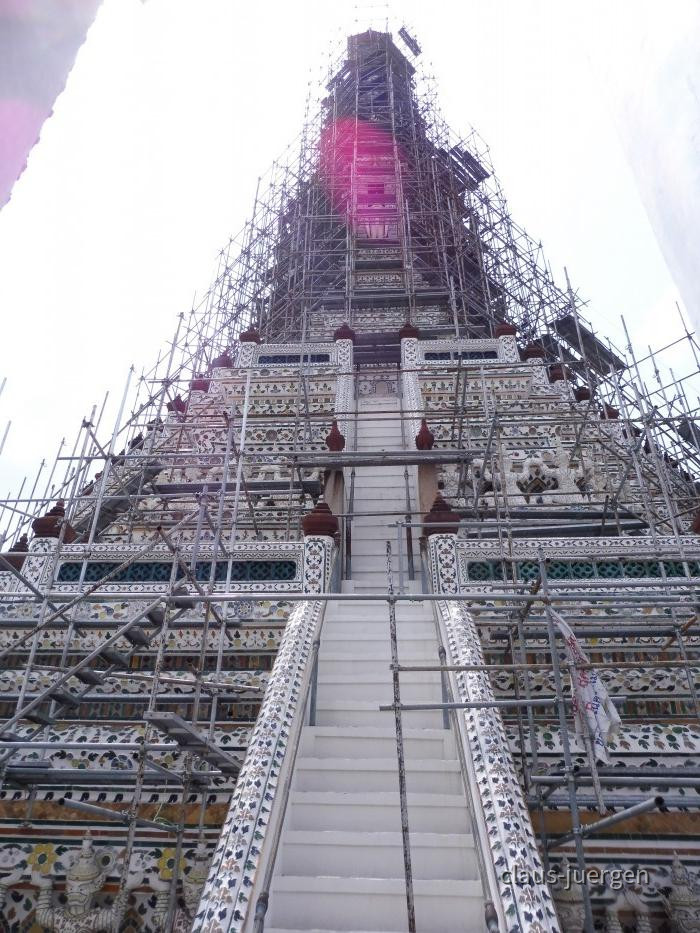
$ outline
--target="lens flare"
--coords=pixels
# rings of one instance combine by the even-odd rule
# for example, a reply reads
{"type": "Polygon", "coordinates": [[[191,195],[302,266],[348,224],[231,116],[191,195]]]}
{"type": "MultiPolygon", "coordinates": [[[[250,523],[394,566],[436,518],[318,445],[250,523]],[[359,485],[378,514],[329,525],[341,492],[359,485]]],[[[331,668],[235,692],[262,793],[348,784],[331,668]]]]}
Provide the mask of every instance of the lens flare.
{"type": "Polygon", "coordinates": [[[399,167],[403,160],[401,148],[388,130],[371,122],[350,118],[342,118],[328,124],[322,131],[320,141],[320,174],[334,213],[339,214],[357,235],[371,239],[396,239],[398,234],[398,216],[400,183],[399,167]]]}

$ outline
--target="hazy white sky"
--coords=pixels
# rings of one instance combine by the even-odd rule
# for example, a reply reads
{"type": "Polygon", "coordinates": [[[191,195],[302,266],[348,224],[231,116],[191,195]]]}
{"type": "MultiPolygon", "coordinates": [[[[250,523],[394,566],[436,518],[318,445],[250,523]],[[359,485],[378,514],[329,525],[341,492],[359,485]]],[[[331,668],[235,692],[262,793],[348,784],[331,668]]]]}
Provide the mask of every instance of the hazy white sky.
{"type": "MultiPolygon", "coordinates": [[[[379,25],[386,8],[335,1],[241,3],[221,0],[104,0],[73,70],[8,205],[0,213],[0,305],[3,317],[0,371],[9,381],[0,403],[0,432],[9,418],[13,422],[0,467],[0,497],[54,453],[62,435],[73,441],[81,419],[108,388],[119,397],[129,365],[148,365],[173,330],[178,312],[190,310],[193,293],[206,290],[216,252],[249,215],[258,176],[299,132],[307,94],[325,71],[327,48],[348,33],[379,25]]],[[[555,0],[495,0],[457,4],[447,0],[395,3],[391,11],[415,32],[437,81],[445,116],[458,132],[472,123],[487,141],[515,218],[542,242],[557,279],[566,265],[576,288],[590,300],[590,317],[621,344],[619,315],[623,313],[642,347],[681,334],[674,303],[679,296],[652,232],[616,132],[601,68],[590,68],[589,56],[616,54],[609,30],[624,28],[624,15],[607,23],[606,41],[596,45],[600,24],[590,3],[555,0]]],[[[655,13],[673,27],[674,0],[655,13]]],[[[632,12],[645,4],[618,2],[632,12]]]]}
{"type": "Polygon", "coordinates": [[[657,5],[646,2],[635,8],[635,17],[625,16],[625,3],[609,3],[601,18],[600,40],[592,50],[594,63],[612,97],[613,109],[623,145],[658,240],[691,319],[700,323],[700,109],[700,3],[695,0],[671,0],[669,18],[657,5]]]}

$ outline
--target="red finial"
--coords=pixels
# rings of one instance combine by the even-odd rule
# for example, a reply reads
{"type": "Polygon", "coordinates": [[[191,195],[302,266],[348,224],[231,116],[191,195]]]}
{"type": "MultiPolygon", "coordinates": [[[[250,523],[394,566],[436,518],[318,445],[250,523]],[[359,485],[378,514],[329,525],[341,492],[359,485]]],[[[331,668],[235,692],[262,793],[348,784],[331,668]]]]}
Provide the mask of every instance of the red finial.
{"type": "Polygon", "coordinates": [[[427,537],[433,534],[456,534],[459,526],[459,515],[453,511],[448,502],[438,493],[429,512],[424,517],[424,533],[427,537]]]}
{"type": "MultiPolygon", "coordinates": [[[[32,523],[32,529],[37,537],[52,538],[58,538],[65,514],[64,504],[63,500],[58,500],[55,506],[44,515],[36,519],[32,523]]],[[[77,534],[71,526],[67,524],[63,537],[64,542],[70,544],[77,538],[77,534]]]]}
{"type": "Polygon", "coordinates": [[[400,329],[399,334],[400,340],[409,338],[418,339],[420,334],[419,331],[410,321],[406,321],[400,329]]]}
{"type": "Polygon", "coordinates": [[[169,412],[173,412],[184,413],[187,407],[185,403],[179,394],[174,398],[175,399],[166,403],[166,407],[169,412]]]}
{"type": "Polygon", "coordinates": [[[208,392],[210,387],[210,380],[205,378],[200,372],[190,383],[190,390],[195,391],[208,392]]]}
{"type": "Polygon", "coordinates": [[[15,543],[11,548],[11,553],[7,553],[3,555],[8,563],[18,571],[21,571],[25,560],[25,556],[29,549],[27,535],[23,534],[15,543]]]}
{"type": "Polygon", "coordinates": [[[545,352],[544,348],[537,344],[528,344],[521,352],[521,356],[522,360],[541,359],[545,358],[545,352]]]}
{"type": "Polygon", "coordinates": [[[305,536],[324,536],[333,537],[338,531],[338,520],[333,514],[329,506],[324,502],[318,502],[312,511],[305,514],[302,518],[301,522],[303,532],[305,536]]]}
{"type": "Polygon", "coordinates": [[[343,450],[345,446],[345,437],[339,430],[337,420],[333,419],[331,428],[325,439],[325,444],[330,451],[339,452],[343,450]]]}
{"type": "Polygon", "coordinates": [[[227,349],[221,355],[212,360],[210,366],[212,369],[217,368],[232,368],[233,362],[227,349]]]}
{"type": "Polygon", "coordinates": [[[430,450],[434,447],[435,439],[434,435],[429,428],[426,419],[422,417],[421,422],[421,426],[419,431],[415,438],[415,443],[418,450],[430,450]]]}
{"type": "Polygon", "coordinates": [[[570,375],[568,368],[560,364],[555,364],[549,367],[549,379],[550,383],[554,383],[560,381],[568,380],[570,375]]]}
{"type": "Polygon", "coordinates": [[[356,339],[356,334],[346,321],[341,326],[336,329],[333,335],[333,341],[344,339],[350,340],[354,343],[356,339]]]}
{"type": "Polygon", "coordinates": [[[244,343],[254,343],[258,344],[262,341],[259,332],[252,326],[239,334],[239,342],[244,343]]]}

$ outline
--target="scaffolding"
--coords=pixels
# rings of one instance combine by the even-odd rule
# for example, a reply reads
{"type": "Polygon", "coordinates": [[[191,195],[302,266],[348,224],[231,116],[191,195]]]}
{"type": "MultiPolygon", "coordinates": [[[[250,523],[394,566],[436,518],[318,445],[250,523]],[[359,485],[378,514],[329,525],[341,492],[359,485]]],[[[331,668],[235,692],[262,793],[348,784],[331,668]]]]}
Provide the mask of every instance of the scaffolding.
{"type": "MultiPolygon", "coordinates": [[[[426,502],[410,501],[408,469],[427,469],[458,518],[460,537],[484,545],[491,557],[456,598],[477,613],[486,662],[473,668],[489,676],[511,738],[546,863],[552,852],[572,852],[581,868],[587,863],[583,837],[597,831],[591,816],[609,808],[632,820],[654,801],[673,813],[693,808],[700,768],[690,749],[679,766],[606,768],[568,743],[569,692],[550,611],[561,611],[597,667],[652,678],[642,693],[616,692],[626,723],[652,718],[663,727],[687,729],[700,717],[697,601],[700,549],[688,532],[699,503],[698,343],[680,316],[682,335],[657,352],[619,348],[599,337],[569,279],[559,287],[537,244],[511,217],[484,143],[474,131],[457,138],[440,116],[433,85],[419,70],[415,48],[406,57],[386,34],[370,32],[352,38],[333,62],[316,106],[309,104],[301,136],[260,183],[251,220],[219,255],[214,282],[198,306],[178,318],[175,334],[152,368],[128,375],[113,427],[104,425],[107,400],[90,410],[75,439],[1,504],[0,566],[9,584],[0,598],[5,639],[0,650],[10,681],[1,696],[0,771],[8,817],[32,824],[38,798],[49,789],[69,813],[112,825],[126,848],[119,889],[125,891],[131,851],[143,840],[166,839],[175,849],[165,928],[174,921],[182,850],[216,840],[217,819],[234,784],[288,612],[303,593],[238,587],[237,546],[301,541],[301,520],[323,494],[331,475],[346,472],[338,562],[344,580],[352,579],[352,522],[366,513],[353,502],[354,469],[388,462],[404,465],[407,507],[395,516],[398,585],[379,600],[446,599],[430,590],[424,542],[426,502]],[[361,414],[358,389],[363,378],[397,383],[405,451],[373,457],[351,449],[361,414]],[[57,767],[55,751],[84,747],[56,726],[111,721],[110,703],[133,735],[90,742],[115,765],[57,767]],[[524,570],[519,540],[602,541],[588,552],[588,569],[552,580],[549,557],[524,570]],[[515,449],[534,451],[544,464],[564,453],[568,470],[580,480],[576,495],[540,472],[513,491],[506,462],[515,449]],[[324,442],[335,416],[333,388],[345,377],[356,389],[346,420],[348,449],[334,454],[324,442]],[[23,538],[57,501],[50,553],[28,552],[23,538]],[[651,548],[640,571],[604,549],[612,537],[651,548]],[[538,366],[544,378],[541,407],[516,388],[497,389],[538,366]],[[342,325],[355,332],[352,368],[333,364],[329,348],[342,325]],[[112,588],[147,562],[160,565],[141,594],[112,588]],[[402,358],[402,327],[436,346],[415,363],[402,358]],[[81,800],[83,785],[118,787],[123,807],[81,800]],[[685,346],[689,372],[662,374],[661,352],[685,346]],[[415,423],[425,417],[435,440],[432,451],[414,451],[415,423]],[[185,628],[197,633],[188,649],[173,654],[171,636],[185,628]],[[281,381],[295,385],[279,407],[262,403],[281,381]],[[406,378],[419,387],[419,407],[401,393],[406,378]],[[261,340],[255,362],[239,362],[250,340],[261,340]],[[504,334],[518,351],[517,359],[497,355],[504,334]],[[124,559],[105,562],[106,545],[121,546],[124,559]],[[570,811],[574,845],[558,816],[570,811]],[[254,613],[264,602],[276,607],[272,617],[254,613]],[[421,579],[422,593],[407,594],[408,582],[421,579]],[[561,748],[548,747],[543,733],[556,734],[561,748]],[[204,396],[220,398],[218,410],[204,404],[204,396]],[[100,693],[106,682],[124,687],[100,693]]],[[[392,671],[440,669],[447,683],[455,665],[405,666],[396,654],[392,671]]],[[[440,705],[452,723],[463,705],[451,699],[440,705]]],[[[589,931],[596,905],[583,885],[589,931]]],[[[398,722],[411,709],[395,703],[398,722]]],[[[353,599],[337,592],[313,599],[353,599]]]]}

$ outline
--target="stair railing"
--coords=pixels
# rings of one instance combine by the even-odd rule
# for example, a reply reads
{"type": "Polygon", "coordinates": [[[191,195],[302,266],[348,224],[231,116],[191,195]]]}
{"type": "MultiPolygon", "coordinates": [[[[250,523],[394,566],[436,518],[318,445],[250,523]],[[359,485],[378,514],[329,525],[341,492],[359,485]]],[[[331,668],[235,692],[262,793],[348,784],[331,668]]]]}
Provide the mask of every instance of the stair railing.
{"type": "Polygon", "coordinates": [[[432,601],[438,633],[438,644],[443,646],[452,669],[448,676],[450,689],[457,702],[451,713],[465,788],[472,815],[474,837],[485,894],[487,927],[505,933],[559,933],[560,926],[539,853],[526,801],[509,748],[506,732],[488,674],[480,670],[485,664],[479,633],[469,610],[461,600],[457,578],[456,535],[440,534],[429,537],[429,560],[437,579],[437,593],[444,594],[444,599],[432,601]]]}
{"type": "MultiPolygon", "coordinates": [[[[269,895],[307,709],[315,720],[315,691],[318,650],[328,599],[315,600],[310,592],[309,599],[298,603],[288,619],[228,811],[213,858],[191,933],[215,930],[239,933],[249,930],[263,933],[269,895]]],[[[316,592],[321,592],[329,583],[325,582],[316,592]]],[[[324,540],[311,538],[312,543],[324,540]]]]}

